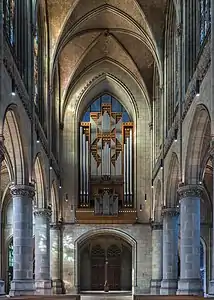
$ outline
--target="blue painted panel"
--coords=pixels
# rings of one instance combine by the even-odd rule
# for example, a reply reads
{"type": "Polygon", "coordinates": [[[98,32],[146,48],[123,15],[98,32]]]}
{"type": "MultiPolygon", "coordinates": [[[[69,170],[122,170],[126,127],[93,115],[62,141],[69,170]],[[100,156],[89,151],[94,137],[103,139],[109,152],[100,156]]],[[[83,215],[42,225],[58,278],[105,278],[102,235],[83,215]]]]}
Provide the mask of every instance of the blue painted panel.
{"type": "Polygon", "coordinates": [[[128,113],[126,111],[124,112],[123,113],[122,121],[125,122],[130,122],[130,119],[128,113]]]}
{"type": "Polygon", "coordinates": [[[102,104],[106,104],[107,103],[111,104],[111,96],[107,94],[104,94],[102,97],[102,104]]]}
{"type": "Polygon", "coordinates": [[[93,102],[90,107],[90,111],[93,112],[100,112],[101,110],[100,102],[100,98],[99,98],[93,102]]]}
{"type": "Polygon", "coordinates": [[[114,98],[112,98],[112,112],[122,112],[122,105],[118,102],[120,101],[118,101],[114,98]]]}
{"type": "Polygon", "coordinates": [[[82,119],[82,122],[89,122],[90,120],[90,113],[88,110],[84,115],[82,119]]]}

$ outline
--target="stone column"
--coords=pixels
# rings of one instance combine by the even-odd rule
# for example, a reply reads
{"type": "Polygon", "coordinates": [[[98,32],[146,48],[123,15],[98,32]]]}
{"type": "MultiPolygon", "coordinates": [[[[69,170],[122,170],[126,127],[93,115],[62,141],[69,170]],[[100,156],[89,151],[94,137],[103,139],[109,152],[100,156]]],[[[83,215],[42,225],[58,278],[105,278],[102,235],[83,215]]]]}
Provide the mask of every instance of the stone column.
{"type": "Polygon", "coordinates": [[[35,282],[36,294],[44,295],[45,294],[51,294],[52,290],[51,288],[50,269],[50,221],[51,211],[48,209],[39,209],[34,209],[35,225],[35,282]]]}
{"type": "MultiPolygon", "coordinates": [[[[2,223],[1,218],[2,220],[2,214],[0,214],[0,296],[5,294],[5,284],[3,280],[1,279],[2,277],[2,223]]],[[[2,163],[4,159],[4,139],[2,135],[0,135],[0,200],[2,196],[1,185],[1,171],[2,163]]]]}
{"type": "Polygon", "coordinates": [[[177,290],[178,270],[178,213],[179,215],[177,208],[163,208],[162,212],[163,216],[163,278],[161,283],[161,287],[160,294],[163,295],[175,295],[177,290]]]}
{"type": "Polygon", "coordinates": [[[179,187],[178,192],[180,196],[180,264],[181,270],[180,275],[180,279],[178,283],[178,288],[177,295],[198,295],[203,293],[202,286],[200,275],[200,199],[203,188],[201,185],[188,185],[179,187]]]}
{"type": "MultiPolygon", "coordinates": [[[[209,293],[210,295],[214,295],[214,206],[213,204],[212,219],[212,249],[211,253],[212,257],[211,274],[211,279],[209,283],[209,293]]],[[[213,186],[213,191],[212,196],[214,200],[214,140],[213,142],[213,151],[211,153],[212,162],[213,172],[213,176],[212,180],[213,186]]],[[[213,27],[212,27],[214,30],[214,19],[213,21],[213,27]]],[[[213,3],[213,12],[214,10],[214,1],[213,3]]],[[[213,50],[214,48],[214,39],[213,41],[213,50]]],[[[213,34],[213,40],[214,38],[214,32],[213,34]]],[[[214,67],[214,62],[213,65],[214,67]]],[[[213,80],[214,82],[214,77],[213,80]]],[[[214,18],[214,16],[212,17],[214,18]]],[[[211,5],[212,7],[212,4],[211,5]]]]}
{"type": "Polygon", "coordinates": [[[61,239],[60,241],[61,233],[61,224],[57,223],[52,223],[50,227],[50,261],[51,259],[50,271],[52,282],[52,288],[53,294],[61,294],[62,292],[62,287],[61,272],[60,256],[61,254],[60,247],[61,249],[61,239]]]}
{"type": "Polygon", "coordinates": [[[154,222],[151,224],[152,228],[152,278],[150,286],[150,290],[152,295],[158,295],[160,294],[160,290],[163,271],[162,273],[163,263],[163,227],[162,223],[156,223],[154,222]]]}
{"type": "Polygon", "coordinates": [[[33,265],[33,240],[32,233],[33,235],[32,214],[32,201],[35,194],[34,190],[34,186],[30,185],[14,185],[10,187],[13,200],[13,263],[13,279],[11,285],[10,296],[30,295],[34,294],[33,265]]]}

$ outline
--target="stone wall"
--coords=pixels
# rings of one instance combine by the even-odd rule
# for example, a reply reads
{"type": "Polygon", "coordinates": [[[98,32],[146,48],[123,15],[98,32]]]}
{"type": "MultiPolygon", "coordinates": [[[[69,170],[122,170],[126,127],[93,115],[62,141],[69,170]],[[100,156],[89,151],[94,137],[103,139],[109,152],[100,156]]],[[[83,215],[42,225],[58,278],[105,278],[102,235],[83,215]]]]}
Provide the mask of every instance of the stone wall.
{"type": "Polygon", "coordinates": [[[78,242],[86,236],[90,238],[96,236],[96,234],[108,233],[123,238],[128,242],[132,243],[132,278],[133,292],[138,293],[150,293],[150,284],[152,269],[152,257],[151,234],[151,230],[150,225],[144,225],[140,224],[132,225],[125,225],[105,226],[101,225],[68,225],[64,226],[63,239],[63,277],[66,293],[77,292],[79,283],[78,252],[78,242]]]}

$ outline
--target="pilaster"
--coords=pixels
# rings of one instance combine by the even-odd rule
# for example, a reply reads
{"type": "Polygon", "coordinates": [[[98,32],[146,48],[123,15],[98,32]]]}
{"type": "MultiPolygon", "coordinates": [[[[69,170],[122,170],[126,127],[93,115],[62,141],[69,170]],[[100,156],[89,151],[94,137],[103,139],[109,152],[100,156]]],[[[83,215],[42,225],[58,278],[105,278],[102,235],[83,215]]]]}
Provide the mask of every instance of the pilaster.
{"type": "Polygon", "coordinates": [[[152,230],[152,278],[150,284],[150,293],[153,295],[159,295],[161,286],[162,276],[163,250],[163,224],[161,223],[152,222],[151,224],[152,230]]]}
{"type": "Polygon", "coordinates": [[[163,219],[163,278],[161,282],[161,286],[160,293],[162,295],[175,295],[177,290],[178,270],[177,268],[178,264],[178,217],[179,211],[175,208],[171,208],[163,207],[162,211],[163,219]]]}
{"type": "Polygon", "coordinates": [[[12,185],[10,189],[13,200],[13,250],[14,248],[13,257],[14,264],[13,271],[13,279],[11,285],[10,296],[15,296],[30,295],[34,294],[33,265],[33,240],[32,236],[33,232],[32,217],[32,201],[35,194],[34,186],[29,184],[30,185],[12,185]]]}
{"type": "Polygon", "coordinates": [[[203,185],[187,185],[185,186],[180,186],[178,191],[180,198],[180,269],[180,279],[178,283],[178,288],[177,295],[199,295],[203,293],[201,280],[200,275],[200,200],[203,189],[203,185]]]}
{"type": "Polygon", "coordinates": [[[50,258],[51,262],[50,269],[50,274],[52,281],[52,290],[53,294],[62,294],[62,287],[61,272],[61,268],[60,257],[61,253],[60,249],[61,243],[61,224],[59,223],[51,223],[50,226],[50,258]]]}
{"type": "Polygon", "coordinates": [[[34,210],[35,224],[35,282],[36,294],[43,295],[52,293],[51,285],[50,272],[50,221],[51,213],[50,209],[39,208],[34,210]]]}

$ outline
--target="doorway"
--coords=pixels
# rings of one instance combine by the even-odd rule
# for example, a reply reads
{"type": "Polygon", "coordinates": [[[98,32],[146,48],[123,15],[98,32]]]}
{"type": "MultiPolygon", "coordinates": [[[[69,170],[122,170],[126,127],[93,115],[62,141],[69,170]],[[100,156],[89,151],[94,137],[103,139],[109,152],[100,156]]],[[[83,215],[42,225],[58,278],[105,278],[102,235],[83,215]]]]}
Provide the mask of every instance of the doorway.
{"type": "Polygon", "coordinates": [[[131,246],[127,243],[118,238],[106,236],[106,237],[99,238],[93,239],[86,243],[80,250],[80,291],[104,291],[104,285],[111,291],[131,291],[132,287],[132,259],[131,246]]]}

